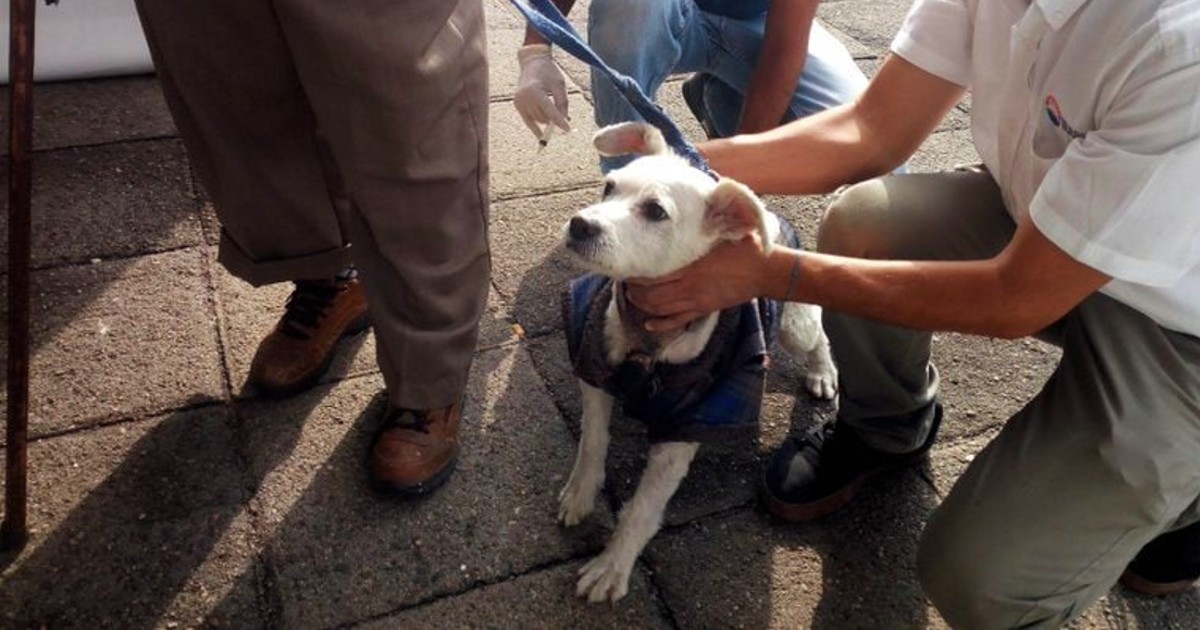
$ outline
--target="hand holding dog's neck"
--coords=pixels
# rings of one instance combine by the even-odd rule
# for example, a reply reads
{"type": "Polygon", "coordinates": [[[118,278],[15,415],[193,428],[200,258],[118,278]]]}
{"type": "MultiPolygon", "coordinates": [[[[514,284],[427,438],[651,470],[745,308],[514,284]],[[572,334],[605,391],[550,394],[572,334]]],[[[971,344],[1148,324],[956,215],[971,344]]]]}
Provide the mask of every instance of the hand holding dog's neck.
{"type": "Polygon", "coordinates": [[[664,332],[654,332],[647,330],[645,323],[653,316],[634,305],[626,296],[626,285],[620,281],[614,281],[613,294],[617,307],[617,311],[631,351],[641,351],[654,356],[671,342],[680,336],[687,328],[664,332]]]}
{"type": "Polygon", "coordinates": [[[678,363],[690,360],[702,351],[715,325],[717,313],[712,313],[698,318],[682,328],[666,332],[653,332],[646,329],[645,322],[653,316],[641,310],[625,297],[626,286],[620,281],[614,281],[613,292],[613,302],[627,349],[625,356],[637,352],[642,352],[651,356],[655,361],[662,360],[671,363],[678,363]]]}

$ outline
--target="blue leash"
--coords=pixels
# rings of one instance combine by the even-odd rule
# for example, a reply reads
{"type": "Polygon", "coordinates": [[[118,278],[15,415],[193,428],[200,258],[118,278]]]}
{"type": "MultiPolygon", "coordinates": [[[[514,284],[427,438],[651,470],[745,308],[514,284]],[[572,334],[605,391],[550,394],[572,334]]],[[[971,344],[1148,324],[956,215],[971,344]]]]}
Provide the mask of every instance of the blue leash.
{"type": "Polygon", "coordinates": [[[548,40],[582,61],[592,66],[610,80],[618,91],[643,118],[661,131],[668,146],[687,159],[696,168],[716,179],[716,175],[695,147],[682,133],[661,107],[650,100],[633,79],[616,71],[605,63],[584,41],[565,17],[550,0],[509,0],[524,15],[531,25],[548,40]]]}

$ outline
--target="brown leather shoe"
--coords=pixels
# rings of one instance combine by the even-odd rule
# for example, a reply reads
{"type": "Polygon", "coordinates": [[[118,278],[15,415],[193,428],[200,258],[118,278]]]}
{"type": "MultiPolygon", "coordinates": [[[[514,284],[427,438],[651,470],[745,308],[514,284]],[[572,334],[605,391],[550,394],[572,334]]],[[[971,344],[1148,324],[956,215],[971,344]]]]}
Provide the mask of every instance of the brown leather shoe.
{"type": "Polygon", "coordinates": [[[461,402],[448,407],[434,410],[415,410],[390,408],[385,412],[383,425],[373,439],[368,460],[368,468],[372,483],[380,491],[407,497],[421,496],[430,493],[444,483],[454,469],[458,454],[458,429],[461,416],[461,402]]]}
{"type": "Polygon", "coordinates": [[[247,383],[269,396],[280,397],[296,393],[312,385],[325,372],[333,357],[333,348],[341,337],[362,331],[370,325],[367,303],[362,287],[357,279],[337,280],[298,280],[286,304],[285,312],[275,327],[260,344],[251,364],[247,383]]]}

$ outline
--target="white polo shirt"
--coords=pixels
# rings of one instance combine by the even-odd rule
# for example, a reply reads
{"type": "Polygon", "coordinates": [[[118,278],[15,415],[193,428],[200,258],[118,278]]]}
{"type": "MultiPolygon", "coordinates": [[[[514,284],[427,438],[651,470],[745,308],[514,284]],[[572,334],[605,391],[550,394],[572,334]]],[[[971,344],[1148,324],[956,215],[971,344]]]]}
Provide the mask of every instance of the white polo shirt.
{"type": "Polygon", "coordinates": [[[976,149],[1000,186],[1009,212],[1019,221],[1030,216],[1042,234],[1079,261],[1114,278],[1102,292],[1141,311],[1166,328],[1200,336],[1200,0],[917,0],[891,47],[895,53],[928,72],[971,89],[972,132],[976,149]]]}

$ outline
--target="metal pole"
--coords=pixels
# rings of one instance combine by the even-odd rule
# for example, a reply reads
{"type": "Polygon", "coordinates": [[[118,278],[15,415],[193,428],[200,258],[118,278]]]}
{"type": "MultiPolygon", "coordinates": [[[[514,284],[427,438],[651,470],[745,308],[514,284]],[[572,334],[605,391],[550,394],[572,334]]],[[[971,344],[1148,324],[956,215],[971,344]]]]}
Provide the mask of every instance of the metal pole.
{"type": "Polygon", "coordinates": [[[9,63],[10,91],[9,122],[9,171],[8,184],[9,206],[8,317],[7,408],[5,517],[0,529],[0,549],[19,549],[27,541],[27,439],[29,387],[29,335],[32,171],[31,164],[33,109],[33,72],[35,0],[10,0],[10,40],[9,63]]]}

